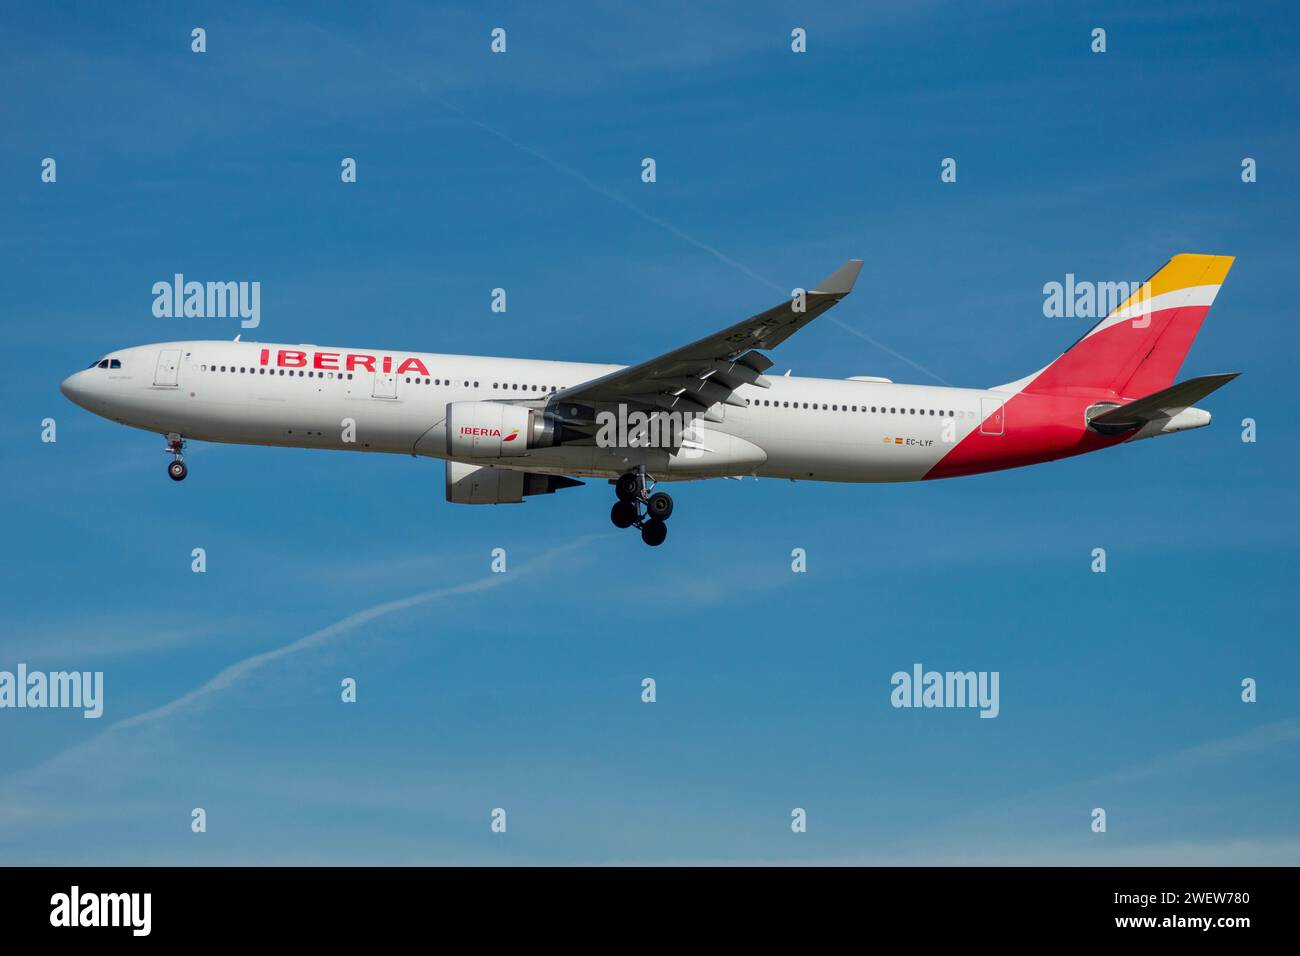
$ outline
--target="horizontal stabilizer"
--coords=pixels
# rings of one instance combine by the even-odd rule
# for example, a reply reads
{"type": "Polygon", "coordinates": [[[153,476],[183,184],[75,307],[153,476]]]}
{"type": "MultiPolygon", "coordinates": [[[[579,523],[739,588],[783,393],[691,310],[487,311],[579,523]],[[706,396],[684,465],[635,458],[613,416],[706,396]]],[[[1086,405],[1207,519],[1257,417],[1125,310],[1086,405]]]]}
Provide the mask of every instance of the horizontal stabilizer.
{"type": "Polygon", "coordinates": [[[1241,373],[1221,373],[1197,377],[1174,385],[1132,402],[1105,410],[1089,417],[1089,424],[1108,430],[1120,430],[1143,425],[1155,419],[1171,418],[1237,377],[1241,373]]]}

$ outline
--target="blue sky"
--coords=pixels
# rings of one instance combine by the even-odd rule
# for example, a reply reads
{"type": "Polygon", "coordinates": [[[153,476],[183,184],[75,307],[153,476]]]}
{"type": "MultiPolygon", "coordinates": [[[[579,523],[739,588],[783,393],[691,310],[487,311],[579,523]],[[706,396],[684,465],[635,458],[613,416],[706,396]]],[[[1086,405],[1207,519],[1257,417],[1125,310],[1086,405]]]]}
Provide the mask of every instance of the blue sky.
{"type": "Polygon", "coordinates": [[[1290,291],[1297,255],[1297,13],[1287,4],[945,5],[537,5],[129,4],[71,9],[11,2],[0,25],[0,168],[5,534],[0,668],[103,670],[106,714],[0,710],[0,861],[17,863],[1300,862],[1300,655],[1296,648],[1297,330],[1290,291]],[[154,318],[150,286],[173,275],[262,282],[262,340],[601,361],[639,361],[761,310],[855,255],[867,261],[854,296],[775,352],[777,371],[983,386],[1014,380],[1054,358],[1089,322],[1042,316],[1044,282],[1142,280],[1178,251],[1239,257],[1182,373],[1244,372],[1208,401],[1212,428],[1027,470],[918,485],[836,486],[753,480],[678,486],[670,541],[654,551],[608,524],[609,489],[597,483],[511,508],[461,508],[444,502],[441,463],[396,457],[193,445],[184,484],[167,481],[161,438],[111,425],[65,402],[57,382],[110,348],[178,338],[233,338],[234,320],[154,318]],[[914,665],[1001,673],[1001,714],[892,709],[890,675],[914,665]],[[507,29],[508,53],[489,54],[489,30],[507,29]],[[339,182],[342,157],[358,159],[358,183],[339,182]],[[339,702],[341,678],[358,680],[358,703],[339,702]],[[510,571],[490,574],[491,549],[506,548],[510,571]],[[189,52],[192,27],[207,29],[208,53],[189,52]],[[790,52],[791,28],[807,29],[808,53],[790,52]],[[190,573],[191,548],[207,549],[208,572],[190,573]],[[1090,833],[1091,808],[1107,809],[1108,832],[1090,833]],[[1240,701],[1242,678],[1259,680],[1258,703],[1240,701]],[[957,183],[939,182],[942,158],[958,160],[957,183]],[[509,291],[505,316],[488,310],[496,286],[509,291]],[[58,160],[58,183],[39,182],[45,156],[58,160]],[[791,808],[807,809],[808,832],[791,833],[791,808]],[[508,811],[507,833],[489,832],[492,808],[508,811]],[[191,808],[207,810],[208,832],[190,832],[191,808]],[[791,573],[791,549],[807,550],[808,573],[791,573]],[[40,442],[43,418],[57,418],[58,442],[40,442]],[[656,158],[658,182],[639,181],[644,156],[656,158]],[[640,702],[644,676],[658,681],[658,702],[640,702]],[[1105,55],[1088,49],[1096,26],[1108,30],[1105,55]],[[1104,576],[1088,570],[1096,546],[1109,555],[1104,576]],[[1258,182],[1241,182],[1242,158],[1258,161],[1258,182]],[[1258,442],[1240,441],[1245,417],[1258,421],[1258,442]]]}

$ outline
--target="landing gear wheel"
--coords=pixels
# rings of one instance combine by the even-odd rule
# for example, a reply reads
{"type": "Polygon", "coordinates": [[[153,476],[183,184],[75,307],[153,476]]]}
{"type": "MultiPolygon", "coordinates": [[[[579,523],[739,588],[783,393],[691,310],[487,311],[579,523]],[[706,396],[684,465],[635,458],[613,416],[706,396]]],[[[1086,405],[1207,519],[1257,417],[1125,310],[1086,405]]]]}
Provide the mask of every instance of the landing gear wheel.
{"type": "Polygon", "coordinates": [[[175,481],[183,481],[189,472],[184,462],[178,459],[171,462],[168,466],[168,473],[170,478],[175,481]]]}
{"type": "Polygon", "coordinates": [[[613,505],[610,516],[613,524],[620,529],[625,529],[635,524],[639,517],[637,509],[631,501],[618,501],[613,505]]]}
{"type": "Polygon", "coordinates": [[[641,496],[641,483],[638,475],[630,472],[619,477],[615,484],[616,494],[620,501],[631,502],[638,500],[641,496]]]}
{"type": "Polygon", "coordinates": [[[651,547],[657,547],[665,541],[667,534],[667,526],[663,521],[652,518],[644,523],[641,530],[642,540],[651,547]]]}
{"type": "Polygon", "coordinates": [[[651,519],[655,519],[662,522],[669,518],[673,512],[673,501],[670,495],[663,492],[659,492],[650,496],[647,503],[647,510],[651,519]]]}

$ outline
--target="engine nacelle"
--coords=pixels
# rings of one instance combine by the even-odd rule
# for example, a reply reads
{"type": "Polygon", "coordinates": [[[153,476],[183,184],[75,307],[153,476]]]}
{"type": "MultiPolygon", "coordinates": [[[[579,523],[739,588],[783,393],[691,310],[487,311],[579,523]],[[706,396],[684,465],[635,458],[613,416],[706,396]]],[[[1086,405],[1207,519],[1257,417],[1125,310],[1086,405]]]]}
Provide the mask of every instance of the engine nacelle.
{"type": "Polygon", "coordinates": [[[520,406],[496,402],[458,402],[448,404],[446,419],[447,447],[449,456],[459,458],[492,458],[511,457],[524,454],[529,446],[531,410],[520,406]]]}
{"type": "Polygon", "coordinates": [[[551,447],[586,436],[568,427],[543,411],[506,403],[477,401],[448,403],[445,423],[448,456],[454,458],[474,458],[485,459],[520,456],[532,449],[551,447]]]}
{"type": "Polygon", "coordinates": [[[582,482],[565,477],[530,473],[504,468],[448,461],[446,465],[446,497],[449,502],[463,504],[486,504],[519,503],[527,496],[552,493],[561,488],[581,485],[582,482]]]}

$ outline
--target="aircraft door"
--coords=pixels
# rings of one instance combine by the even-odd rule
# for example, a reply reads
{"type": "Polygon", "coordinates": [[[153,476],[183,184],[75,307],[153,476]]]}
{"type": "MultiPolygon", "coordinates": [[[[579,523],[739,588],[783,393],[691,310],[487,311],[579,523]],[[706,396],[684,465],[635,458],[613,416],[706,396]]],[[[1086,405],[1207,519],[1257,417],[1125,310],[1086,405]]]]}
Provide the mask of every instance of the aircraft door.
{"type": "Polygon", "coordinates": [[[178,376],[181,352],[179,349],[166,349],[160,351],[155,373],[154,386],[174,387],[178,385],[178,376]]]}
{"type": "Polygon", "coordinates": [[[1005,405],[1001,398],[981,397],[981,404],[982,419],[979,433],[994,436],[1000,436],[1004,434],[1005,425],[1004,418],[1005,405]]]}
{"type": "Polygon", "coordinates": [[[387,373],[380,371],[374,373],[372,397],[379,398],[396,399],[397,375],[391,372],[387,373]]]}

